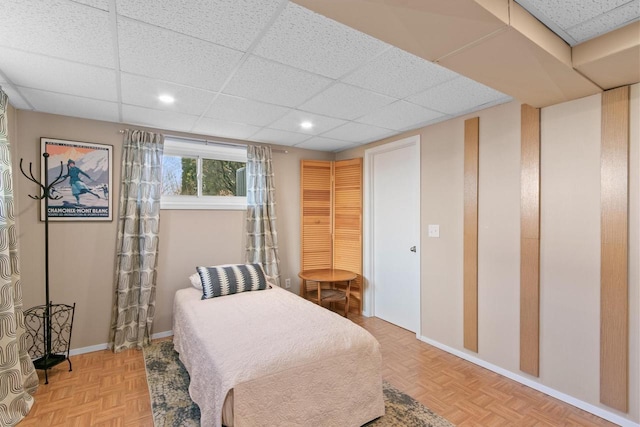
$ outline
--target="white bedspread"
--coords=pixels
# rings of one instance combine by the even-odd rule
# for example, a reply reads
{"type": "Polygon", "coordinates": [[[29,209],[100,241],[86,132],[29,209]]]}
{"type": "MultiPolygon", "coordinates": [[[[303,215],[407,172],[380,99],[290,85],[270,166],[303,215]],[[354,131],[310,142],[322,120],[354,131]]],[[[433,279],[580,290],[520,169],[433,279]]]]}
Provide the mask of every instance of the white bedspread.
{"type": "Polygon", "coordinates": [[[201,292],[193,288],[177,291],[174,303],[174,345],[191,376],[190,395],[201,409],[201,426],[220,426],[223,403],[228,392],[233,389],[233,418],[235,426],[358,426],[384,414],[381,373],[381,357],[378,343],[368,332],[344,318],[280,288],[248,292],[205,300],[201,300],[201,292]]]}

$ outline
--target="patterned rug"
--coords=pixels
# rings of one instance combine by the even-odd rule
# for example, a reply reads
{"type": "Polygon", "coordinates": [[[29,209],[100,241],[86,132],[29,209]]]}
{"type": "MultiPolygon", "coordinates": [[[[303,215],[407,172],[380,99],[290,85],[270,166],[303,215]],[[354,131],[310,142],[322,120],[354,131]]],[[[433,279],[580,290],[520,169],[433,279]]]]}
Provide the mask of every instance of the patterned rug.
{"type": "MultiPolygon", "coordinates": [[[[198,406],[192,402],[188,392],[189,376],[174,350],[172,341],[162,341],[153,343],[143,350],[155,427],[174,427],[199,426],[200,414],[198,406]]],[[[412,398],[384,382],[383,386],[386,414],[381,417],[366,424],[367,427],[405,427],[409,426],[442,427],[452,427],[453,425],[412,398]]]]}

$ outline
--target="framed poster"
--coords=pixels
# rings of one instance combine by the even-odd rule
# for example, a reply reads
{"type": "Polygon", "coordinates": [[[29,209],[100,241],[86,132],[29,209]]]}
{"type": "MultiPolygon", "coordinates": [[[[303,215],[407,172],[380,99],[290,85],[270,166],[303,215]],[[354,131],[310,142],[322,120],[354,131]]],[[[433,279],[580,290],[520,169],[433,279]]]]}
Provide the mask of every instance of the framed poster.
{"type": "MultiPolygon", "coordinates": [[[[94,143],[70,141],[47,138],[41,138],[41,154],[48,153],[48,170],[45,171],[44,158],[41,159],[42,183],[45,179],[45,172],[49,184],[59,180],[51,189],[48,201],[48,210],[47,214],[50,221],[111,221],[113,217],[113,207],[111,191],[113,167],[112,146],[94,143]]],[[[43,199],[41,203],[41,220],[45,220],[45,204],[43,199]]]]}

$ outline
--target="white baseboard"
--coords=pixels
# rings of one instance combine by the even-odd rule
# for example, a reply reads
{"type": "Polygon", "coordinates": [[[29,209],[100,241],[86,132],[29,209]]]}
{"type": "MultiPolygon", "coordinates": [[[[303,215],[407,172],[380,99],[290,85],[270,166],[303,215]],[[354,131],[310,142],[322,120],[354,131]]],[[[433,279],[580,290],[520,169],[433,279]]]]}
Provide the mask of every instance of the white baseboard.
{"type": "MultiPolygon", "coordinates": [[[[69,353],[71,357],[72,356],[109,349],[108,343],[103,343],[101,344],[73,349],[72,348],[69,353]]],[[[173,330],[161,332],[152,334],[151,339],[156,339],[168,337],[173,335],[173,330]]]]}
{"type": "Polygon", "coordinates": [[[151,339],[156,339],[165,338],[171,336],[173,336],[173,331],[171,330],[167,331],[161,332],[158,333],[152,334],[151,339]]]}
{"type": "Polygon", "coordinates": [[[640,424],[634,422],[602,408],[578,399],[513,372],[495,365],[469,354],[426,337],[418,335],[418,339],[437,348],[506,377],[571,405],[623,427],[640,427],[640,424]]]}
{"type": "Polygon", "coordinates": [[[99,344],[91,346],[80,348],[75,349],[71,349],[69,353],[71,357],[72,356],[88,353],[98,351],[104,350],[108,348],[108,344],[106,343],[101,343],[103,344],[99,344]]]}

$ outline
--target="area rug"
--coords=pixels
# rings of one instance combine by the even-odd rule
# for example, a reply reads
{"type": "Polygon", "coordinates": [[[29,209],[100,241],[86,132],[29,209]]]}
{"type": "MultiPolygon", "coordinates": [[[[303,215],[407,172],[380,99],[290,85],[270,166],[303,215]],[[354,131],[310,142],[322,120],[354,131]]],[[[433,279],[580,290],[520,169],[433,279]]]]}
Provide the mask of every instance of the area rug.
{"type": "MultiPolygon", "coordinates": [[[[198,407],[191,399],[188,392],[189,376],[175,351],[171,341],[160,341],[151,344],[143,350],[155,427],[195,427],[200,425],[200,412],[198,407]]],[[[386,415],[366,424],[367,427],[404,427],[408,426],[443,427],[452,427],[453,425],[412,398],[384,382],[383,387],[386,415]]]]}

